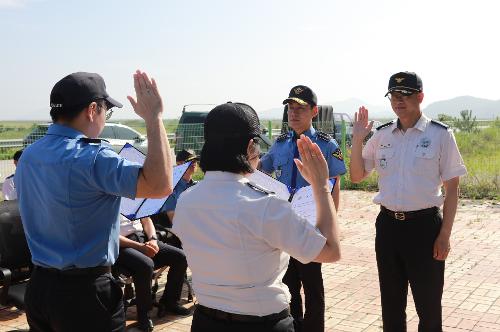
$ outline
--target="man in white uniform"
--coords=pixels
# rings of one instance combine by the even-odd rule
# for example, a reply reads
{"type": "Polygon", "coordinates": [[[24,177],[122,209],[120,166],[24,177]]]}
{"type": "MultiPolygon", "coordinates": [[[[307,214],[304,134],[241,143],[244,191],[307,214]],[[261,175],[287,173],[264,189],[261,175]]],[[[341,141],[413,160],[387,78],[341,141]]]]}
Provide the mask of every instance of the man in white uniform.
{"type": "Polygon", "coordinates": [[[458,149],[453,133],[446,125],[428,118],[419,110],[424,96],[421,78],[413,72],[401,72],[391,76],[387,94],[398,119],[380,126],[363,149],[363,141],[371,129],[373,122],[368,123],[368,111],[362,106],[355,115],[350,168],[351,180],[356,183],[367,177],[373,169],[377,170],[379,191],[373,201],[382,207],[376,222],[376,253],[381,294],[383,323],[383,331],[406,331],[406,304],[408,288],[410,284],[419,320],[418,332],[429,332],[442,331],[442,314],[441,301],[443,289],[445,260],[450,250],[450,237],[456,212],[458,197],[459,177],[466,174],[466,169],[458,149]],[[443,206],[441,217],[439,206],[443,206]],[[445,195],[440,191],[444,187],[445,195]]]}
{"type": "MultiPolygon", "coordinates": [[[[16,200],[17,198],[17,193],[15,188],[14,179],[14,175],[16,174],[12,174],[5,179],[3,184],[2,187],[2,192],[4,200],[16,200]]],[[[23,150],[19,150],[14,153],[13,160],[15,167],[17,167],[18,162],[22,154],[23,150]]]]}

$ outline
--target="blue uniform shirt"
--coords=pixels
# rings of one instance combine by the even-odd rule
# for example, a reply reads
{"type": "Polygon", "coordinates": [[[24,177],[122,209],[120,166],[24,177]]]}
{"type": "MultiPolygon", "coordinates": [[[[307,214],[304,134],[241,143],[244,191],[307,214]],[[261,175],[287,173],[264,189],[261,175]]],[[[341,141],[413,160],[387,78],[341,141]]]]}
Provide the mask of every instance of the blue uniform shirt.
{"type": "MultiPolygon", "coordinates": [[[[273,144],[268,153],[261,158],[261,170],[271,174],[274,170],[277,180],[293,188],[293,180],[292,182],[294,163],[294,155],[298,155],[295,133],[291,131],[278,137],[275,143],[273,144]]],[[[328,135],[317,131],[312,127],[303,134],[310,138],[313,143],[317,143],[323,154],[328,164],[330,178],[340,175],[345,174],[346,170],[340,149],[336,141],[328,135]]],[[[296,172],[295,188],[299,188],[310,185],[302,176],[298,170],[296,172]]]]}
{"type": "Polygon", "coordinates": [[[17,169],[15,179],[21,215],[27,240],[32,256],[32,260],[35,265],[60,269],[81,268],[113,264],[118,256],[120,223],[118,219],[121,197],[135,198],[139,171],[142,166],[128,161],[117,155],[107,143],[86,138],[83,134],[69,127],[54,124],[49,127],[47,135],[25,149],[17,169]]]}

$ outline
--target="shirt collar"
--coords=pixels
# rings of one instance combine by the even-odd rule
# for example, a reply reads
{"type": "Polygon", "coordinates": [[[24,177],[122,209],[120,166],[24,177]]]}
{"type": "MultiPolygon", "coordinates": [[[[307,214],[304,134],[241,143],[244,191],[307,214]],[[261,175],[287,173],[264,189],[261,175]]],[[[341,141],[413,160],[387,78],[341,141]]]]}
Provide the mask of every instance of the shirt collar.
{"type": "MultiPolygon", "coordinates": [[[[431,120],[426,116],[422,113],[421,117],[419,119],[415,124],[413,128],[423,132],[426,128],[428,124],[431,120]]],[[[399,119],[395,119],[391,125],[390,124],[391,132],[398,128],[399,119]]]]}
{"type": "Polygon", "coordinates": [[[239,181],[247,179],[243,176],[243,175],[235,173],[230,172],[218,171],[207,171],[204,176],[204,180],[213,181],[239,181]]]}
{"type": "Polygon", "coordinates": [[[82,133],[68,126],[66,126],[54,123],[49,126],[47,134],[50,135],[64,136],[66,137],[78,139],[86,136],[82,133]]]}
{"type": "MultiPolygon", "coordinates": [[[[314,137],[313,136],[316,132],[316,131],[312,125],[309,129],[302,133],[304,135],[309,137],[310,138],[314,137]]],[[[290,136],[291,138],[295,138],[295,131],[291,130],[290,132],[290,136]]]]}
{"type": "Polygon", "coordinates": [[[425,130],[427,126],[430,121],[430,119],[422,113],[421,117],[420,118],[414,126],[415,129],[417,129],[422,132],[425,131],[425,130]]]}

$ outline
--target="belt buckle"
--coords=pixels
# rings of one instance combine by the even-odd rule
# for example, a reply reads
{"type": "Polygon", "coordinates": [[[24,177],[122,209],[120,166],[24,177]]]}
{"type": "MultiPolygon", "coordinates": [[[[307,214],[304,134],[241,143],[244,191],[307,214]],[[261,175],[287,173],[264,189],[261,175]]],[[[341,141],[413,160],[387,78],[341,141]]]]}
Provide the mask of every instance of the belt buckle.
{"type": "Polygon", "coordinates": [[[405,215],[405,213],[403,212],[394,212],[394,215],[395,219],[402,221],[406,220],[405,215]]]}

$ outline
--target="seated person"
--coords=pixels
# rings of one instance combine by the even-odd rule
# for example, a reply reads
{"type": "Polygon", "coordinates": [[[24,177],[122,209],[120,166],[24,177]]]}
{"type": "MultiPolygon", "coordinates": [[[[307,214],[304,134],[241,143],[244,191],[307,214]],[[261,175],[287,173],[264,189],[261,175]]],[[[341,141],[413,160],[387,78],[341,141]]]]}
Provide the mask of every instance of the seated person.
{"type": "Polygon", "coordinates": [[[155,226],[149,217],[134,221],[130,221],[122,217],[120,233],[120,249],[119,256],[115,264],[123,267],[132,273],[135,287],[139,330],[144,331],[152,331],[154,325],[147,314],[152,307],[152,296],[151,283],[154,269],[166,266],[170,267],[164,292],[159,300],[158,317],[163,317],[168,312],[178,315],[188,315],[190,311],[179,304],[185,274],[187,267],[186,257],[182,250],[157,240],[155,226]]]}
{"type": "Polygon", "coordinates": [[[172,227],[172,222],[178,198],[186,189],[198,183],[192,179],[193,175],[195,172],[199,158],[192,149],[183,149],[176,154],[176,164],[181,165],[192,160],[191,166],[186,171],[183,177],[182,177],[172,193],[163,206],[160,213],[152,217],[154,223],[162,225],[169,228],[172,227]]]}
{"type": "MultiPolygon", "coordinates": [[[[12,174],[5,179],[2,188],[2,193],[4,200],[16,200],[17,198],[17,193],[15,188],[14,179],[14,174],[12,174]]],[[[19,150],[14,153],[13,158],[14,165],[17,167],[18,162],[22,154],[23,150],[19,150]]]]}

